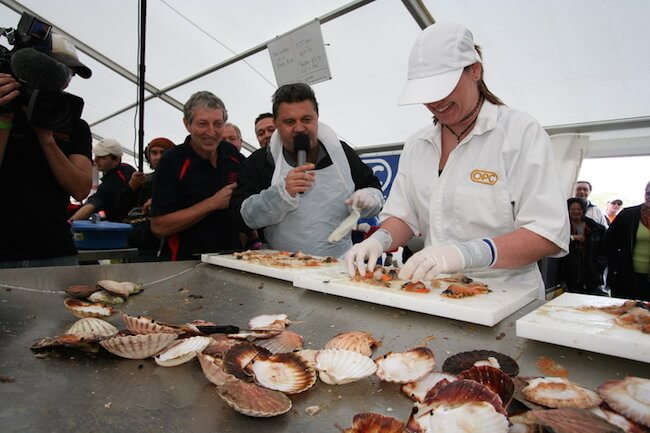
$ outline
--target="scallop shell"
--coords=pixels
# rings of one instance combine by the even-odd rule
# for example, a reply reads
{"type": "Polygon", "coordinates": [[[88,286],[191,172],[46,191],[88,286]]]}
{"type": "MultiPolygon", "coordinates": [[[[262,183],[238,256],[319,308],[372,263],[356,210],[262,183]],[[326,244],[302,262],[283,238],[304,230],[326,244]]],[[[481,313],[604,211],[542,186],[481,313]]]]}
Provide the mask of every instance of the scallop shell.
{"type": "Polygon", "coordinates": [[[427,412],[422,416],[418,418],[410,419],[408,425],[413,429],[418,427],[429,433],[445,433],[449,432],[466,433],[504,433],[508,432],[508,420],[505,415],[496,411],[492,405],[486,402],[471,402],[455,407],[447,407],[443,405],[435,408],[427,412]]]}
{"type": "Polygon", "coordinates": [[[335,385],[350,383],[371,375],[376,371],[377,366],[371,359],[356,352],[340,349],[329,349],[319,351],[316,356],[316,369],[319,373],[320,380],[328,384],[335,385]]]}
{"type": "Polygon", "coordinates": [[[397,353],[390,352],[375,360],[378,368],[375,374],[382,380],[388,382],[405,383],[417,381],[433,370],[435,363],[435,356],[431,350],[425,347],[416,347],[405,352],[397,353]]]}
{"type": "Polygon", "coordinates": [[[616,411],[632,420],[645,426],[650,428],[650,379],[630,376],[622,380],[606,382],[598,388],[598,392],[604,399],[607,404],[616,411]]]}
{"type": "Polygon", "coordinates": [[[101,341],[100,344],[104,349],[120,357],[131,359],[144,359],[148,357],[153,356],[161,351],[177,338],[177,334],[163,333],[145,334],[130,336],[124,336],[114,337],[101,341]]]}
{"type": "Polygon", "coordinates": [[[280,333],[268,339],[256,340],[255,343],[256,344],[267,349],[272,353],[287,353],[302,349],[303,345],[303,337],[293,331],[283,330],[280,333]]]}
{"type": "Polygon", "coordinates": [[[97,351],[95,343],[102,337],[97,337],[90,334],[66,334],[58,336],[36,339],[30,348],[34,350],[47,348],[63,346],[92,351],[97,351]]]}
{"type": "Polygon", "coordinates": [[[291,323],[288,319],[286,314],[266,314],[254,317],[248,321],[248,327],[251,329],[284,329],[287,325],[291,323]]]}
{"type": "Polygon", "coordinates": [[[294,354],[300,357],[306,362],[308,366],[314,369],[315,369],[316,363],[316,355],[317,355],[319,351],[318,350],[310,349],[305,349],[294,352],[294,354]]]}
{"type": "Polygon", "coordinates": [[[65,291],[68,295],[78,298],[87,298],[92,294],[101,289],[95,285],[71,285],[66,288],[65,291]]]}
{"type": "Polygon", "coordinates": [[[313,386],[316,381],[316,372],[311,368],[300,357],[290,353],[282,353],[265,357],[259,356],[252,361],[247,368],[251,371],[257,384],[263,387],[283,392],[289,394],[294,394],[302,392],[313,386]]]}
{"type": "Polygon", "coordinates": [[[202,352],[210,355],[222,357],[229,349],[236,345],[242,342],[239,340],[230,338],[225,335],[221,334],[214,334],[210,335],[213,341],[208,347],[203,350],[202,352]]]}
{"type": "Polygon", "coordinates": [[[466,379],[473,380],[486,386],[499,395],[504,406],[507,407],[513,397],[515,389],[512,379],[500,369],[489,366],[475,366],[462,372],[458,376],[459,379],[466,379]]]}
{"type": "Polygon", "coordinates": [[[379,345],[379,342],[373,338],[371,333],[362,331],[354,331],[343,333],[337,335],[326,343],[325,349],[342,349],[354,351],[360,353],[365,356],[371,356],[373,348],[379,345]]]}
{"type": "Polygon", "coordinates": [[[552,408],[588,408],[598,406],[602,401],[599,395],[595,392],[569,381],[565,378],[555,377],[542,377],[528,380],[528,385],[521,390],[522,393],[526,399],[541,405],[552,408]]]}
{"type": "Polygon", "coordinates": [[[97,285],[102,288],[110,292],[127,297],[134,294],[138,293],[143,290],[143,286],[132,282],[119,282],[112,280],[101,280],[97,281],[97,285]]]}
{"type": "Polygon", "coordinates": [[[199,336],[192,337],[181,339],[171,345],[154,358],[157,364],[166,367],[178,366],[193,359],[197,354],[208,346],[212,340],[211,337],[199,336]]]}
{"type": "Polygon", "coordinates": [[[114,312],[113,308],[109,306],[98,303],[91,303],[72,298],[66,298],[64,301],[65,307],[73,313],[76,317],[83,318],[93,317],[94,318],[103,318],[111,316],[114,312]]]}
{"type": "Polygon", "coordinates": [[[122,318],[125,324],[130,331],[135,334],[145,334],[168,333],[178,334],[179,329],[168,325],[160,324],[150,317],[142,316],[130,316],[122,312],[122,318]]]}
{"type": "Polygon", "coordinates": [[[65,332],[66,334],[85,335],[92,335],[98,337],[109,337],[118,333],[118,329],[110,323],[101,319],[95,318],[84,318],[77,321],[65,332]]]}
{"type": "Polygon", "coordinates": [[[240,381],[236,377],[226,372],[224,367],[223,360],[204,353],[198,353],[197,356],[203,372],[206,378],[215,385],[219,386],[231,382],[240,381]]]}
{"type": "Polygon", "coordinates": [[[92,302],[102,303],[109,304],[120,304],[125,302],[124,298],[109,291],[102,289],[91,294],[87,299],[92,302]]]}
{"type": "Polygon", "coordinates": [[[481,365],[487,361],[488,365],[496,366],[502,370],[511,377],[516,376],[519,372],[519,365],[510,357],[495,351],[485,350],[473,350],[475,351],[462,352],[454,355],[447,358],[443,364],[442,369],[445,372],[457,375],[463,371],[475,366],[477,362],[481,365]],[[488,360],[493,357],[498,363],[498,367],[488,360]]]}
{"type": "Polygon", "coordinates": [[[245,370],[246,366],[256,357],[260,355],[268,356],[272,354],[266,349],[247,342],[243,342],[234,346],[224,353],[223,358],[226,371],[240,379],[247,379],[249,375],[245,370]]]}
{"type": "Polygon", "coordinates": [[[252,383],[247,383],[239,381],[224,384],[217,387],[218,393],[225,402],[236,411],[248,416],[257,417],[270,417],[280,415],[287,412],[291,409],[292,405],[291,401],[284,393],[264,388],[252,383]]]}
{"type": "Polygon", "coordinates": [[[639,424],[628,419],[622,415],[614,412],[605,402],[598,407],[588,409],[593,413],[608,421],[610,423],[620,428],[627,433],[647,433],[648,430],[643,427],[639,424]]]}
{"type": "Polygon", "coordinates": [[[266,339],[271,338],[279,334],[281,331],[277,329],[273,330],[265,330],[261,329],[259,330],[255,330],[241,331],[235,334],[228,334],[227,337],[242,340],[247,340],[252,341],[258,339],[266,339]]]}
{"type": "Polygon", "coordinates": [[[505,416],[506,412],[499,396],[483,384],[471,380],[463,379],[449,383],[440,387],[435,394],[429,392],[422,405],[416,405],[419,409],[420,414],[432,409],[440,406],[449,407],[458,407],[467,403],[478,402],[483,402],[491,404],[495,410],[505,416]]]}
{"type": "Polygon", "coordinates": [[[354,416],[353,419],[352,427],[343,431],[343,433],[402,433],[405,427],[404,423],[394,418],[375,413],[361,413],[354,416]]]}
{"type": "Polygon", "coordinates": [[[578,432],[593,433],[616,433],[623,432],[623,430],[591,412],[589,410],[573,408],[564,408],[560,409],[538,410],[532,410],[520,415],[514,416],[510,418],[511,422],[520,424],[539,425],[552,428],[555,433],[574,433],[578,432]]]}
{"type": "Polygon", "coordinates": [[[408,397],[417,402],[423,402],[427,393],[439,383],[444,380],[448,383],[458,380],[456,376],[447,373],[439,372],[434,372],[432,371],[419,380],[414,382],[410,382],[402,385],[401,390],[408,397]]]}

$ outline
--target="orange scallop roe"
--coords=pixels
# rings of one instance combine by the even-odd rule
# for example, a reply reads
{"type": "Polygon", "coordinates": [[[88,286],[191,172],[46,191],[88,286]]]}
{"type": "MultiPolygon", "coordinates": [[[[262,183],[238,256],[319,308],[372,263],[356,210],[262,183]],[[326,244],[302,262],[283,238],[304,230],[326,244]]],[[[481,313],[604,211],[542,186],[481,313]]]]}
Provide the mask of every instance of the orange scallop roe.
{"type": "Polygon", "coordinates": [[[540,357],[536,363],[537,368],[546,376],[559,377],[568,377],[568,371],[563,367],[555,362],[552,358],[546,357],[540,357]]]}

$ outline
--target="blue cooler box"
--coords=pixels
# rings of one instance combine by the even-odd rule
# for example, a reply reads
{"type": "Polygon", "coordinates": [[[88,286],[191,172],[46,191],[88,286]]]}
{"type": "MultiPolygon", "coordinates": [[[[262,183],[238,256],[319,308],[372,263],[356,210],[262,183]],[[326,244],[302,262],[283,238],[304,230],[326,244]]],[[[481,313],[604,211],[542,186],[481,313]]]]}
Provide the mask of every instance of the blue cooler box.
{"type": "Polygon", "coordinates": [[[72,228],[73,237],[77,248],[82,250],[93,249],[108,249],[127,248],[128,233],[133,229],[130,224],[117,223],[111,222],[73,221],[72,228]]]}

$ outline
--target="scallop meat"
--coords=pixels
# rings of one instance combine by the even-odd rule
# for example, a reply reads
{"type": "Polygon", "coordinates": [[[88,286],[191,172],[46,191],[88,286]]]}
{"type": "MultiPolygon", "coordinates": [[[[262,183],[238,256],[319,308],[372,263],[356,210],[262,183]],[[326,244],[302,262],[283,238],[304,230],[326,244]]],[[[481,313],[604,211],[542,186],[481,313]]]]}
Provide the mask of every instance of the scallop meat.
{"type": "Polygon", "coordinates": [[[599,387],[598,391],[608,405],[617,412],[636,422],[650,428],[650,379],[630,376],[622,380],[608,381],[599,387]]]}
{"type": "Polygon", "coordinates": [[[521,390],[522,394],[528,400],[546,407],[555,408],[590,408],[599,405],[602,401],[599,395],[595,392],[572,382],[565,378],[559,377],[541,377],[528,380],[528,385],[521,390]]]}
{"type": "Polygon", "coordinates": [[[425,347],[417,347],[405,352],[396,353],[390,352],[375,360],[377,367],[376,375],[382,380],[387,382],[404,383],[414,382],[419,380],[432,371],[435,364],[435,355],[431,350],[425,347]]]}
{"type": "Polygon", "coordinates": [[[116,311],[110,306],[98,303],[92,303],[73,298],[68,298],[64,300],[65,307],[77,317],[82,318],[105,318],[110,316],[116,311]]]}
{"type": "Polygon", "coordinates": [[[376,372],[377,366],[370,357],[364,356],[357,352],[341,349],[326,349],[318,352],[316,356],[316,369],[319,373],[319,378],[324,382],[331,385],[339,385],[354,382],[371,375],[376,372]]]}
{"type": "Polygon", "coordinates": [[[373,338],[372,333],[361,331],[352,331],[339,334],[334,337],[325,344],[325,349],[341,349],[354,351],[366,356],[371,356],[374,348],[378,346],[380,342],[373,338]]]}
{"type": "Polygon", "coordinates": [[[101,280],[97,282],[97,286],[110,292],[126,297],[140,292],[144,289],[141,285],[131,282],[119,282],[112,280],[101,280]]]}

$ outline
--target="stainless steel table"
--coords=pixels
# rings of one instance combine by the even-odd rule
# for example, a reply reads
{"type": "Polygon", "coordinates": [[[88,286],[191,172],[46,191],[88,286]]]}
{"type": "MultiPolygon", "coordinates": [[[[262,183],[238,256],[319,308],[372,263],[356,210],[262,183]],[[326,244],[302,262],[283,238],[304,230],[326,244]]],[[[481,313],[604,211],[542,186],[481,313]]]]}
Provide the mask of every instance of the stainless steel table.
{"type": "MultiPolygon", "coordinates": [[[[538,300],[491,328],[415,313],[294,288],[288,283],[191,261],[174,263],[149,263],[9,270],[0,270],[0,432],[21,432],[338,432],[336,424],[347,429],[356,413],[373,411],[406,420],[412,406],[396,385],[383,383],[374,377],[342,386],[332,386],[319,382],[310,391],[291,397],[294,406],[289,413],[276,418],[258,419],[243,416],[228,408],[216,393],[215,387],[204,378],[197,361],[174,368],[159,367],[151,360],[125,360],[102,352],[94,354],[71,351],[50,351],[41,359],[28,348],[36,338],[57,335],[76,320],[63,306],[64,288],[73,284],[88,284],[104,278],[148,283],[145,291],[131,298],[120,309],[129,314],[149,315],[163,322],[180,323],[199,318],[223,324],[245,325],[250,317],[265,313],[287,313],[292,320],[303,322],[291,325],[291,329],[304,336],[306,348],[320,348],[335,334],[350,330],[367,330],[384,343],[374,352],[377,356],[389,351],[401,351],[424,342],[437,354],[439,368],[448,355],[472,349],[492,349],[508,354],[518,361],[523,375],[541,375],[535,365],[540,356],[550,357],[568,369],[570,379],[592,388],[607,380],[632,375],[649,377],[650,371],[648,364],[516,338],[514,321],[540,304],[538,300]],[[319,405],[322,411],[312,417],[303,410],[312,405],[319,405]]],[[[111,322],[123,328],[118,317],[111,322]]]]}
{"type": "Polygon", "coordinates": [[[89,250],[78,250],[78,258],[80,262],[104,260],[108,259],[113,260],[119,260],[123,261],[126,259],[135,259],[138,255],[138,248],[122,248],[120,249],[111,249],[89,250]]]}

